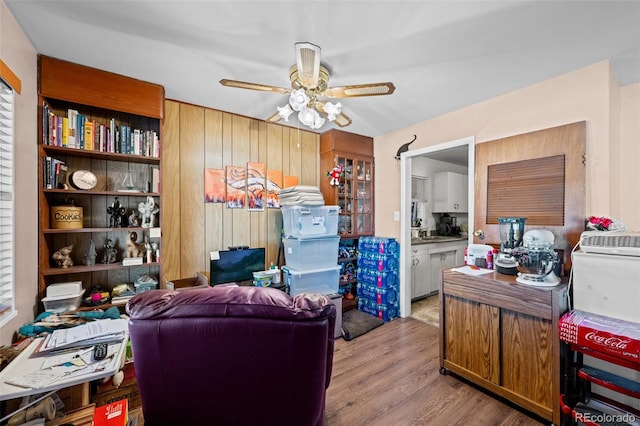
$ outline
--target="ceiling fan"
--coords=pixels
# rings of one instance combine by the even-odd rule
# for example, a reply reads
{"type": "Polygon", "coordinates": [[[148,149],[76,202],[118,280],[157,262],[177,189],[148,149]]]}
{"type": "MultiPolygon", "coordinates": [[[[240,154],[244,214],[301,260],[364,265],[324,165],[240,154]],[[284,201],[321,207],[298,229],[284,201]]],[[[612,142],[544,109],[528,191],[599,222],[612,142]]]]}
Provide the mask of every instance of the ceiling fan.
{"type": "Polygon", "coordinates": [[[395,91],[395,85],[390,82],[328,87],[329,73],[327,68],[320,63],[320,47],[309,42],[299,42],[294,44],[296,55],[296,63],[290,68],[289,75],[292,88],[286,88],[256,83],[225,79],[220,80],[221,85],[229,87],[241,88],[290,95],[288,103],[283,107],[277,107],[278,111],[268,118],[267,121],[276,122],[282,119],[288,122],[288,117],[295,111],[300,122],[313,129],[319,129],[325,124],[325,118],[321,115],[326,115],[326,119],[333,121],[340,127],[351,125],[351,119],[342,112],[342,106],[340,102],[332,103],[330,99],[368,96],[389,95],[395,91]]]}

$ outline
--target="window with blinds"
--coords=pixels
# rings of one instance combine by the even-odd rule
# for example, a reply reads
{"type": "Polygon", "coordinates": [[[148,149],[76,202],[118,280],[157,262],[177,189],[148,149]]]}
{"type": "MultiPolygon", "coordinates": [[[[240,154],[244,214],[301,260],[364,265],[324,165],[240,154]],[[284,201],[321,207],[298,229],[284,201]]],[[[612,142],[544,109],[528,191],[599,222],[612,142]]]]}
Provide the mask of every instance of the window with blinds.
{"type": "Polygon", "coordinates": [[[13,214],[14,210],[13,159],[13,91],[4,81],[0,80],[0,327],[16,315],[14,295],[15,295],[14,270],[14,223],[13,214]]]}

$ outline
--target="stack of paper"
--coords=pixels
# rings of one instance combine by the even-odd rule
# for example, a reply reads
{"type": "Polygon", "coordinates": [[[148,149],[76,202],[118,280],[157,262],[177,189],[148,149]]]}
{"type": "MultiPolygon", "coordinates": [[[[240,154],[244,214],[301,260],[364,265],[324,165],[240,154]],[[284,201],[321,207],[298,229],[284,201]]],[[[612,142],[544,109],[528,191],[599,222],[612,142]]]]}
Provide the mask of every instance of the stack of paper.
{"type": "Polygon", "coordinates": [[[124,339],[128,325],[126,319],[106,319],[89,322],[75,327],[55,330],[54,332],[46,336],[37,352],[45,352],[75,348],[92,346],[99,343],[105,343],[120,342],[124,339]]]}
{"type": "Polygon", "coordinates": [[[316,206],[320,206],[324,205],[324,198],[319,188],[314,186],[299,185],[282,189],[279,193],[280,202],[281,206],[294,206],[299,205],[316,206]]]}

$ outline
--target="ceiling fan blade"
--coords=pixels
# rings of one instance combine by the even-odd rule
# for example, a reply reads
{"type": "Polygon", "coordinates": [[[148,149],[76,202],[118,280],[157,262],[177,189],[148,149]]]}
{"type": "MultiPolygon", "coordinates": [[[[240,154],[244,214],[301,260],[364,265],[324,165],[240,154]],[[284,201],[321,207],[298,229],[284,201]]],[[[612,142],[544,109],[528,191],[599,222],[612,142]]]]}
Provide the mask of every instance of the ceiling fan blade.
{"type": "Polygon", "coordinates": [[[219,81],[223,86],[261,91],[270,92],[281,94],[290,94],[291,89],[284,88],[256,83],[252,83],[234,80],[223,79],[219,81]]]}
{"type": "Polygon", "coordinates": [[[328,88],[320,95],[331,98],[343,98],[367,96],[388,95],[392,94],[395,90],[394,84],[390,82],[386,82],[382,83],[376,83],[355,85],[339,86],[328,88]]]}
{"type": "Polygon", "coordinates": [[[352,120],[345,114],[341,112],[339,115],[337,115],[335,120],[334,121],[337,125],[341,127],[345,127],[351,124],[352,120]]]}
{"type": "Polygon", "coordinates": [[[320,67],[320,47],[308,42],[299,42],[295,44],[296,58],[296,62],[298,73],[298,77],[301,84],[308,89],[312,89],[318,86],[320,67]]]}
{"type": "Polygon", "coordinates": [[[277,122],[281,120],[282,118],[279,113],[278,111],[277,111],[265,120],[268,122],[277,122]]]}

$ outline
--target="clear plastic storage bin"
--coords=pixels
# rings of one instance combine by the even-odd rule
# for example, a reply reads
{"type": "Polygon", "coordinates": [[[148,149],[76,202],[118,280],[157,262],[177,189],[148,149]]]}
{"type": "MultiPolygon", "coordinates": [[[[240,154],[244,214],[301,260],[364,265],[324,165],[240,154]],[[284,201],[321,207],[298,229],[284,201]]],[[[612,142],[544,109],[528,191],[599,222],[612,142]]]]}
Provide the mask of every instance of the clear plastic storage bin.
{"type": "Polygon", "coordinates": [[[307,292],[311,293],[328,294],[337,293],[339,285],[339,275],[341,267],[339,266],[324,269],[306,270],[298,270],[285,266],[282,269],[285,284],[289,289],[289,293],[292,297],[298,294],[307,292]]]}
{"type": "Polygon", "coordinates": [[[55,313],[59,313],[76,310],[81,304],[84,291],[82,290],[75,294],[68,295],[50,296],[43,298],[42,301],[44,305],[45,311],[55,313]]]}
{"type": "Polygon", "coordinates": [[[288,267],[299,270],[308,270],[334,267],[337,265],[338,253],[338,249],[340,237],[336,236],[331,236],[311,238],[296,238],[290,237],[284,238],[285,259],[285,263],[288,267]]]}
{"type": "Polygon", "coordinates": [[[284,235],[294,237],[304,237],[331,236],[337,235],[338,223],[338,217],[340,210],[340,206],[282,206],[284,235]]]}

